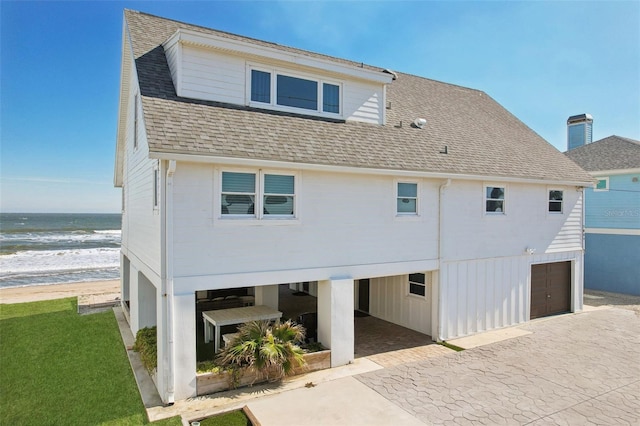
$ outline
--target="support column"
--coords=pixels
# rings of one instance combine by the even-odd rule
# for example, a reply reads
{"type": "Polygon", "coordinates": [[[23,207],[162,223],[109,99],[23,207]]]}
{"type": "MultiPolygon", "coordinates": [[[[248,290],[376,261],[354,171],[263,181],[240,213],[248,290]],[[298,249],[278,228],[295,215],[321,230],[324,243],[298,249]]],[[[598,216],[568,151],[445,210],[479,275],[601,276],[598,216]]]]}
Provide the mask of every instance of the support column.
{"type": "Polygon", "coordinates": [[[430,333],[433,341],[440,341],[439,328],[440,314],[439,316],[440,306],[440,275],[439,271],[432,271],[431,290],[431,329],[430,333]]]}
{"type": "Polygon", "coordinates": [[[255,286],[255,305],[264,305],[272,308],[277,310],[279,302],[279,285],[269,285],[265,286],[255,286]]]}
{"type": "Polygon", "coordinates": [[[318,281],[318,340],[326,347],[331,348],[331,367],[349,364],[354,361],[354,295],[353,291],[354,285],[353,279],[337,279],[337,280],[318,281]]]}
{"type": "Polygon", "coordinates": [[[131,264],[130,271],[130,307],[129,311],[130,319],[130,327],[134,337],[140,328],[140,305],[141,301],[139,297],[139,284],[138,280],[139,276],[138,270],[135,265],[131,264]]]}
{"type": "Polygon", "coordinates": [[[174,378],[175,382],[174,393],[175,400],[180,400],[196,396],[197,392],[196,383],[196,326],[195,297],[194,293],[175,295],[173,308],[174,332],[174,378]]]}

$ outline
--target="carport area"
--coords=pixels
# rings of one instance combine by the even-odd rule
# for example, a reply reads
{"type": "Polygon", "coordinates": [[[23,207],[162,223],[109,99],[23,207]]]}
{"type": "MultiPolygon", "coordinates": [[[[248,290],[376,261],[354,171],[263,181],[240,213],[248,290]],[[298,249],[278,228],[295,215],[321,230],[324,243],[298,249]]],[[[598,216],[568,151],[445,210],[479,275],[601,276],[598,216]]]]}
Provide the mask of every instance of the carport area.
{"type": "MultiPolygon", "coordinates": [[[[366,357],[380,365],[386,367],[423,359],[444,353],[447,349],[433,342],[430,336],[379,318],[355,309],[354,314],[354,355],[355,359],[366,357]]],[[[317,298],[308,292],[301,291],[310,287],[301,285],[281,284],[277,286],[277,309],[283,313],[281,318],[284,322],[289,319],[302,323],[306,328],[317,326],[317,319],[307,323],[307,319],[316,317],[318,311],[317,298]]],[[[196,310],[196,330],[197,356],[198,362],[213,358],[213,343],[205,343],[203,339],[204,331],[202,317],[203,308],[198,306],[196,310]]],[[[222,290],[229,294],[225,298],[233,297],[232,301],[238,301],[252,292],[249,288],[222,290]]],[[[222,326],[222,333],[233,333],[237,329],[237,325],[222,326]]],[[[230,305],[221,305],[220,309],[235,307],[230,305]]],[[[308,331],[307,336],[314,336],[313,331],[308,331]]]]}
{"type": "MultiPolygon", "coordinates": [[[[449,350],[433,342],[430,336],[375,317],[359,311],[355,311],[354,316],[355,358],[366,357],[383,366],[389,366],[424,359],[434,355],[448,352],[449,350]]],[[[297,319],[299,315],[310,312],[317,312],[317,298],[307,293],[290,289],[288,285],[279,285],[279,308],[283,313],[283,318],[297,319]]]]}

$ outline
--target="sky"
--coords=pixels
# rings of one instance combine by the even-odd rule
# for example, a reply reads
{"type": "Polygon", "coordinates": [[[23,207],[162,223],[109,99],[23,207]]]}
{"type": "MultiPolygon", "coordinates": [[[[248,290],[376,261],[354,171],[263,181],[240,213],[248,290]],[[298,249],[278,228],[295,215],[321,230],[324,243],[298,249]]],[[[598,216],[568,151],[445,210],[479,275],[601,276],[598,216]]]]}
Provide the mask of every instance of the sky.
{"type": "Polygon", "coordinates": [[[594,117],[593,141],[615,134],[640,141],[640,1],[446,1],[352,1],[348,2],[268,1],[64,1],[0,1],[0,212],[71,212],[104,213],[121,211],[121,192],[113,184],[120,73],[123,9],[130,9],[433,79],[484,91],[559,150],[566,151],[566,119],[572,115],[589,113],[594,117]]]}

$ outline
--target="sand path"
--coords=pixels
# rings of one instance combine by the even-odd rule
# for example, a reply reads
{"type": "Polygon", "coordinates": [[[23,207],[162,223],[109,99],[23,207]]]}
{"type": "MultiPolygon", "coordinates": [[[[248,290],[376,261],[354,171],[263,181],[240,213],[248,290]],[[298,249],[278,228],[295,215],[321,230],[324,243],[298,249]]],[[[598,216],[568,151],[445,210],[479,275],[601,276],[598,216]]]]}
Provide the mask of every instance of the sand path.
{"type": "Polygon", "coordinates": [[[111,280],[109,281],[102,281],[86,282],[65,284],[39,285],[23,287],[10,287],[0,288],[0,304],[20,303],[73,297],[81,295],[97,294],[120,293],[120,284],[119,280],[111,280]]]}

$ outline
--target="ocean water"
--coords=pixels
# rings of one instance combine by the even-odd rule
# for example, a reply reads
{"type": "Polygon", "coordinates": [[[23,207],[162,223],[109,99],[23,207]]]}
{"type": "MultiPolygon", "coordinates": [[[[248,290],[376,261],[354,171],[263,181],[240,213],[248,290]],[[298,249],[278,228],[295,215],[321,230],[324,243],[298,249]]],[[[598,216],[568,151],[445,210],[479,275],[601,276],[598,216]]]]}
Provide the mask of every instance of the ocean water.
{"type": "Polygon", "coordinates": [[[114,279],[119,278],[119,256],[121,237],[121,214],[66,214],[0,213],[0,287],[52,284],[114,279]]]}

